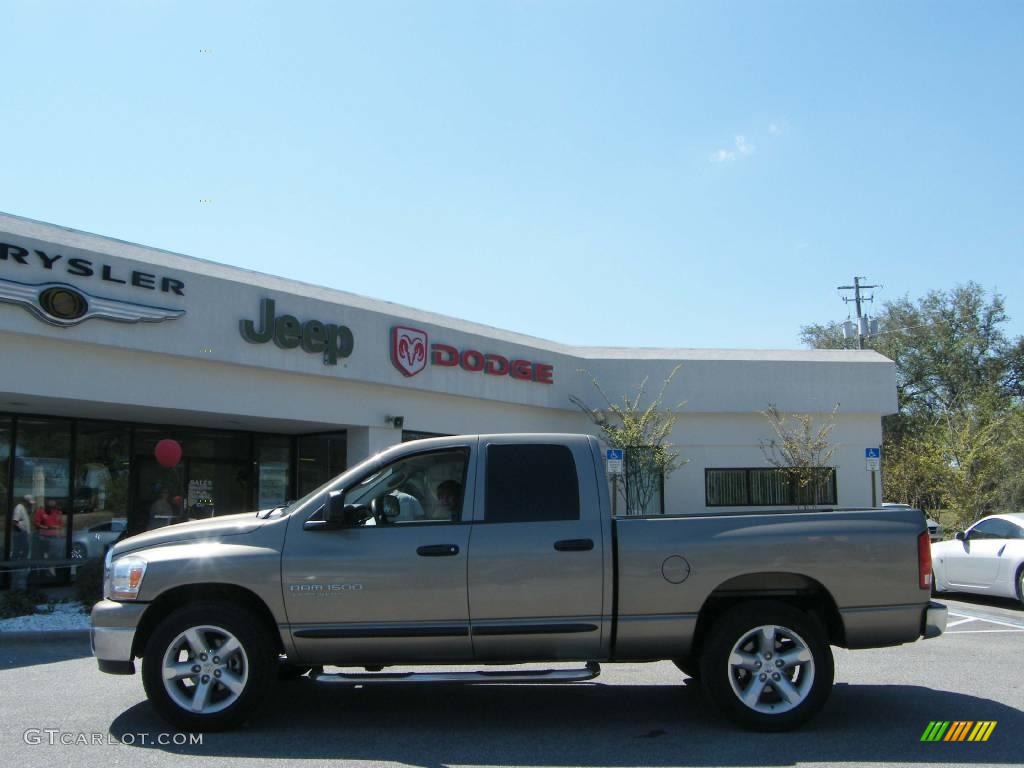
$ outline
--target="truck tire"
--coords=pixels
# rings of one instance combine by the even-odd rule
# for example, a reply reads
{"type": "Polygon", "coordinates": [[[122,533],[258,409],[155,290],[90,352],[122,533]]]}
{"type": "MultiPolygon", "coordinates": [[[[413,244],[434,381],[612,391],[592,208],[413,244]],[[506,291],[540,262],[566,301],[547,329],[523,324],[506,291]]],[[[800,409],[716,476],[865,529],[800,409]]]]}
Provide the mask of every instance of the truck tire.
{"type": "Polygon", "coordinates": [[[184,731],[218,731],[235,727],[245,720],[266,697],[276,675],[277,654],[266,632],[250,613],[230,604],[219,602],[203,602],[181,608],[168,615],[156,628],[148,642],[143,655],[142,676],[147,697],[160,715],[169,722],[184,731]]]}
{"type": "Polygon", "coordinates": [[[824,705],[832,689],[834,678],[834,664],[831,649],[824,629],[816,617],[779,601],[755,601],[740,604],[723,614],[712,627],[705,643],[700,661],[701,680],[706,693],[715,705],[741,726],[758,731],[784,731],[796,728],[817,713],[824,705]]]}

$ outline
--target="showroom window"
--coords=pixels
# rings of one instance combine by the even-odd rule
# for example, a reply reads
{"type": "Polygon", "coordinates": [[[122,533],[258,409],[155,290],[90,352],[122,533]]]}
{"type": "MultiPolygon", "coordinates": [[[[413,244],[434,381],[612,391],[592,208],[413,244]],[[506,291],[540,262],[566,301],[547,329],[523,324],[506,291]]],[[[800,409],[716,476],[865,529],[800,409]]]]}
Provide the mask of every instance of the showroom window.
{"type": "Polygon", "coordinates": [[[657,448],[650,446],[633,446],[625,448],[624,456],[623,473],[610,478],[613,515],[642,516],[663,515],[665,511],[664,504],[664,472],[660,466],[656,454],[657,448]]]}
{"type": "Polygon", "coordinates": [[[285,436],[256,436],[255,441],[255,456],[257,471],[257,508],[261,510],[273,508],[287,504],[289,497],[291,471],[292,439],[285,436]]]}
{"type": "Polygon", "coordinates": [[[297,475],[297,499],[302,497],[342,472],[347,468],[347,432],[302,436],[298,440],[297,475]]]}
{"type": "MultiPolygon", "coordinates": [[[[72,511],[70,493],[71,449],[71,423],[61,420],[18,418],[13,463],[13,497],[27,503],[26,496],[32,500],[30,517],[31,533],[28,542],[27,559],[57,561],[67,558],[68,542],[68,529],[72,511]]],[[[37,583],[48,583],[64,575],[54,566],[41,569],[34,574],[37,583]]]]}
{"type": "Polygon", "coordinates": [[[79,422],[75,442],[73,517],[70,556],[76,560],[101,560],[127,526],[130,489],[130,426],[121,424],[96,422],[79,422]]]}
{"type": "Polygon", "coordinates": [[[733,506],[760,506],[837,505],[837,489],[835,467],[814,469],[814,479],[805,488],[800,488],[796,483],[790,482],[783,470],[775,468],[710,468],[705,470],[706,505],[710,507],[733,506]]]}
{"type": "MultiPolygon", "coordinates": [[[[27,556],[28,538],[27,520],[16,525],[9,520],[11,510],[9,500],[11,432],[12,424],[11,419],[0,419],[0,527],[0,551],[7,557],[22,559],[27,556]]],[[[26,509],[18,513],[24,519],[30,514],[26,509]]]]}

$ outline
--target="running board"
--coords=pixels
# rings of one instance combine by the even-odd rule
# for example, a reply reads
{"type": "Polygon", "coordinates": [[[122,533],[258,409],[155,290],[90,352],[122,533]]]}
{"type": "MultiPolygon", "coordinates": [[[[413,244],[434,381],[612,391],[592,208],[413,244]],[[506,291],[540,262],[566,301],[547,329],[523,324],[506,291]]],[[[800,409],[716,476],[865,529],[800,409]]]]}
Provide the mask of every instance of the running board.
{"type": "Polygon", "coordinates": [[[600,674],[600,665],[596,662],[588,662],[584,668],[578,669],[449,672],[343,673],[328,673],[313,671],[309,676],[316,682],[331,683],[345,685],[430,684],[445,683],[458,684],[567,683],[591,680],[600,674]]]}

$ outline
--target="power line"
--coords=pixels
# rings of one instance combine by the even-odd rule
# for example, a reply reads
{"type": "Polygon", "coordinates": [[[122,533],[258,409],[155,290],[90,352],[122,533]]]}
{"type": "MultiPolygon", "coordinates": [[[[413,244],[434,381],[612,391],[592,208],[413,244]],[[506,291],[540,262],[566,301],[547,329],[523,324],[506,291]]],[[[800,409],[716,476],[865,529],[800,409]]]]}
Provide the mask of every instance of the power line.
{"type": "Polygon", "coordinates": [[[854,297],[842,296],[844,303],[855,301],[857,318],[857,349],[863,349],[863,340],[868,330],[867,323],[864,321],[862,313],[862,302],[868,301],[873,302],[875,296],[862,297],[861,291],[867,289],[881,288],[881,285],[861,285],[860,280],[866,280],[866,277],[860,276],[854,276],[854,285],[842,286],[838,286],[836,290],[850,290],[854,291],[854,297]]]}

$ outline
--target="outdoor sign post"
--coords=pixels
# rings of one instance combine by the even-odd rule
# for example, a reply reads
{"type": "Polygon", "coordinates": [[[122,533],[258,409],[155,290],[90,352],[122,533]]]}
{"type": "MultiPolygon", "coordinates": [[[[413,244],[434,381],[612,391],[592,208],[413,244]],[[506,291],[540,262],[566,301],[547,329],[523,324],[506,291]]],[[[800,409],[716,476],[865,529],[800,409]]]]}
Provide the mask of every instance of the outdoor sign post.
{"type": "Polygon", "coordinates": [[[876,474],[880,469],[880,448],[865,448],[866,470],[871,473],[871,489],[872,507],[877,506],[876,482],[876,474]]]}
{"type": "Polygon", "coordinates": [[[618,477],[623,474],[624,453],[624,449],[618,448],[608,448],[606,451],[606,473],[611,479],[612,513],[615,514],[617,501],[617,487],[618,477]]]}

